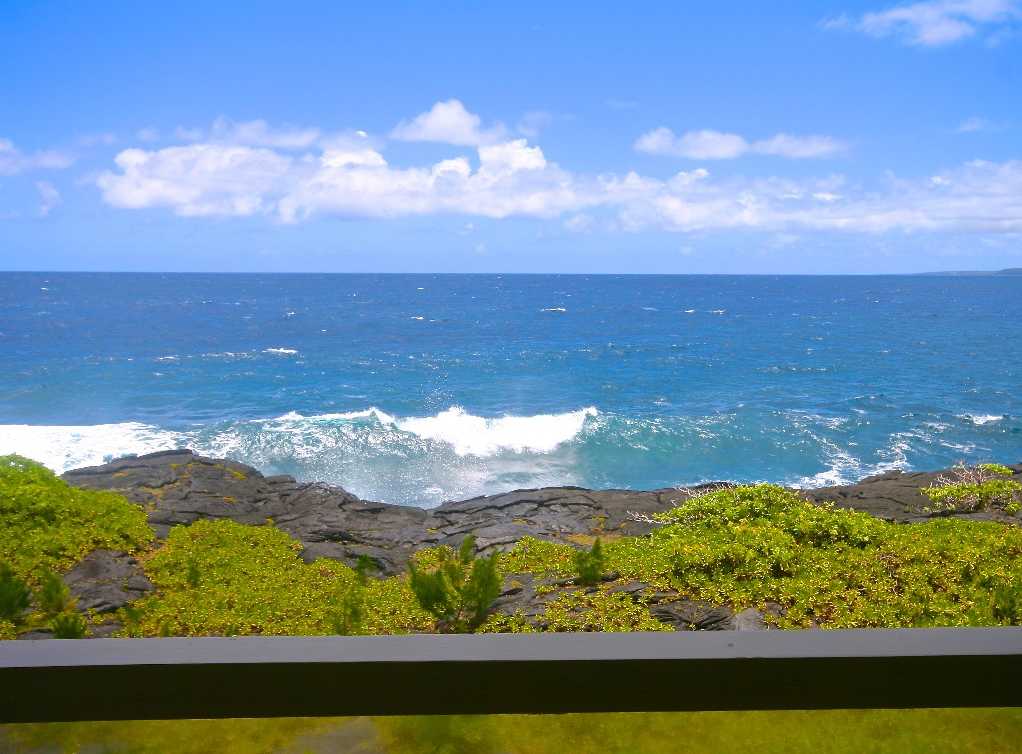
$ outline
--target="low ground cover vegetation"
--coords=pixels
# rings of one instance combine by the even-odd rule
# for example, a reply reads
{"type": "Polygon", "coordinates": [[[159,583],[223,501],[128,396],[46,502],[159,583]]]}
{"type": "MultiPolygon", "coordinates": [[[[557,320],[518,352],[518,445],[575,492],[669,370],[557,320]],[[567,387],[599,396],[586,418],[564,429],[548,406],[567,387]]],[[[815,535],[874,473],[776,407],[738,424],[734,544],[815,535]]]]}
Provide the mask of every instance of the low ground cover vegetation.
{"type": "MultiPolygon", "coordinates": [[[[674,630],[650,612],[660,603],[697,600],[734,609],[758,608],[767,622],[782,628],[1022,625],[1022,528],[1014,525],[941,516],[916,524],[892,524],[862,513],[810,503],[794,491],[770,485],[714,488],[654,517],[657,525],[649,536],[612,538],[583,549],[567,544],[524,538],[508,552],[480,555],[471,536],[456,551],[446,546],[419,551],[403,575],[376,577],[371,560],[361,559],[355,568],[333,560],[302,561],[300,544],[271,523],[254,527],[227,520],[202,520],[172,529],[165,541],[155,541],[140,507],[115,494],[72,488],[38,464],[18,457],[0,458],[0,638],[44,628],[56,636],[79,637],[112,620],[122,636],[285,634],[369,634],[432,631],[607,631],[674,630]],[[111,615],[81,614],[60,576],[98,547],[134,553],[155,590],[111,615]],[[528,580],[542,606],[537,610],[493,609],[500,594],[528,580]]],[[[996,466],[977,485],[1009,481],[996,466]]],[[[974,484],[961,479],[938,485],[974,484]]]]}

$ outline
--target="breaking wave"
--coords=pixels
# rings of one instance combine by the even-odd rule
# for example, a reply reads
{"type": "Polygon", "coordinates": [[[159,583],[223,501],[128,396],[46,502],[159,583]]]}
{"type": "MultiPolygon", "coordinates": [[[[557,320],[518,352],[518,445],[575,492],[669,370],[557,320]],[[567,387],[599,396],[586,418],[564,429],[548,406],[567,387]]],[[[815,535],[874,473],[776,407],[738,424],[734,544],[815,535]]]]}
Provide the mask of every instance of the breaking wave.
{"type": "Polygon", "coordinates": [[[957,422],[954,415],[934,413],[908,417],[899,432],[883,432],[866,409],[857,405],[826,413],[743,407],[702,416],[626,415],[586,407],[561,413],[483,417],[454,406],[433,415],[400,417],[376,407],[351,412],[308,415],[292,412],[271,418],[238,420],[180,428],[163,428],[137,422],[83,426],[0,425],[0,453],[15,452],[40,461],[57,471],[98,464],[120,456],[182,447],[251,464],[267,474],[288,473],[302,480],[322,480],[341,485],[364,498],[428,507],[449,500],[519,488],[571,484],[596,488],[615,487],[649,489],[725,479],[774,482],[809,487],[843,484],[891,469],[939,468],[961,460],[1016,460],[991,457],[987,436],[994,432],[1018,431],[1013,420],[957,422]]]}

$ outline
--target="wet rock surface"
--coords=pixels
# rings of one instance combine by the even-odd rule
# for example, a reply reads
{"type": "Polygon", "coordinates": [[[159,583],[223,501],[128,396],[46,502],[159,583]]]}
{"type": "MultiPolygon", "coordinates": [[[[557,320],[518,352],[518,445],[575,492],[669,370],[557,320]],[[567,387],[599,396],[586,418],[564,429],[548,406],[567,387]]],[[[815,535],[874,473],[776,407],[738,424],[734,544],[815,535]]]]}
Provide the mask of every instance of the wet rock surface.
{"type": "MultiPolygon", "coordinates": [[[[446,503],[430,510],[362,500],[339,487],[323,483],[301,483],[288,476],[266,476],[242,463],[199,456],[184,449],[121,459],[99,466],[69,471],[62,478],[75,486],[116,491],[144,507],[158,537],[165,537],[173,525],[225,517],[246,525],[270,522],[302,542],[306,561],[327,556],[353,565],[361,554],[374,559],[382,576],[400,573],[415,550],[442,544],[457,546],[466,535],[474,533],[481,554],[508,548],[525,536],[586,547],[597,537],[643,536],[655,526],[641,518],[672,508],[703,487],[649,491],[589,490],[570,486],[524,490],[446,503]]],[[[807,500],[862,511],[887,520],[907,523],[926,520],[928,500],[918,491],[945,472],[887,472],[851,485],[803,491],[807,500]]],[[[641,582],[614,583],[609,590],[625,592],[649,607],[652,616],[678,630],[763,630],[769,627],[769,613],[778,613],[779,605],[734,612],[731,608],[682,598],[677,593],[657,592],[641,582]]],[[[135,560],[122,553],[102,551],[91,554],[65,577],[82,610],[114,611],[152,588],[135,560]]],[[[529,574],[510,574],[494,610],[507,615],[520,614],[541,628],[547,600],[577,587],[569,581],[540,580],[529,574]]],[[[998,512],[967,514],[971,518],[999,518],[998,512]]],[[[1015,480],[1022,480],[1022,465],[1015,465],[1015,480]]]]}

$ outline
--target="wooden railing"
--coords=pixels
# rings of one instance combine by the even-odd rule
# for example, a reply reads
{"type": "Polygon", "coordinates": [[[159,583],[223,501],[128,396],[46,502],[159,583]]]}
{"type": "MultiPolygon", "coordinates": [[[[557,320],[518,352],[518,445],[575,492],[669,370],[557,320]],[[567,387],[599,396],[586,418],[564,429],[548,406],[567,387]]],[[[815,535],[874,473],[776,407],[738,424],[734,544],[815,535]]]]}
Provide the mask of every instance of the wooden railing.
{"type": "Polygon", "coordinates": [[[255,637],[13,641],[0,642],[0,722],[301,716],[715,710],[1022,706],[1022,628],[503,635],[423,635],[351,637],[255,637]]]}

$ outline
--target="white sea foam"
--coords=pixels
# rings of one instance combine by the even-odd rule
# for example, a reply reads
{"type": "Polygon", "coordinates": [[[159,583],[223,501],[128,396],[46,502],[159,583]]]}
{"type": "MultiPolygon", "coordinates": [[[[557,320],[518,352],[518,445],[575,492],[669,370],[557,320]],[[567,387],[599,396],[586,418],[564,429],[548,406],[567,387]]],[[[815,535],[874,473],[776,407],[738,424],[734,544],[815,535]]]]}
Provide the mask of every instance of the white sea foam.
{"type": "Polygon", "coordinates": [[[891,471],[909,469],[910,465],[907,454],[911,447],[910,440],[916,436],[910,431],[891,434],[889,446],[881,451],[882,460],[872,463],[867,463],[858,458],[846,449],[824,438],[810,434],[821,445],[829,465],[826,469],[814,475],[801,477],[797,483],[799,487],[812,488],[841,485],[854,483],[866,477],[891,471]]]}
{"type": "Polygon", "coordinates": [[[271,347],[263,350],[264,353],[274,354],[281,355],[295,355],[299,352],[295,349],[288,348],[282,347],[271,347]]]}
{"type": "Polygon", "coordinates": [[[979,426],[1001,421],[1005,418],[1003,415],[977,414],[966,413],[957,415],[957,418],[967,421],[979,426]]]}
{"type": "Polygon", "coordinates": [[[458,455],[474,455],[485,456],[508,450],[519,452],[529,451],[543,453],[550,452],[559,445],[572,439],[581,431],[587,417],[599,414],[593,406],[567,413],[526,416],[507,416],[496,418],[486,418],[469,414],[459,407],[453,407],[432,417],[398,419],[395,424],[398,428],[422,438],[449,443],[458,455]]]}
{"type": "MultiPolygon", "coordinates": [[[[317,423],[337,421],[348,421],[373,418],[382,424],[394,425],[397,420],[391,415],[375,407],[362,410],[349,412],[329,413],[306,416],[293,411],[280,416],[270,421],[279,423],[296,422],[306,422],[317,423]]],[[[266,422],[267,420],[258,419],[248,422],[257,424],[266,422]]]]}
{"type": "Polygon", "coordinates": [[[59,473],[75,468],[100,464],[125,455],[147,453],[179,447],[184,444],[185,435],[136,422],[77,426],[0,425],[0,454],[16,453],[40,462],[59,473]]]}
{"type": "Polygon", "coordinates": [[[683,313],[689,314],[693,314],[697,311],[694,309],[687,309],[683,311],[685,312],[683,313]]]}
{"type": "MultiPolygon", "coordinates": [[[[490,456],[506,451],[519,452],[548,453],[580,433],[587,418],[598,416],[597,408],[589,407],[567,413],[524,416],[482,417],[471,414],[456,406],[431,416],[417,417],[396,417],[375,407],[359,411],[303,416],[293,411],[271,420],[274,429],[287,430],[310,428],[317,424],[371,419],[381,424],[422,439],[447,444],[460,456],[490,456]]],[[[255,420],[250,423],[265,423],[267,420],[255,420]]]]}
{"type": "Polygon", "coordinates": [[[542,312],[565,312],[568,310],[564,307],[550,307],[541,309],[542,312]]]}

